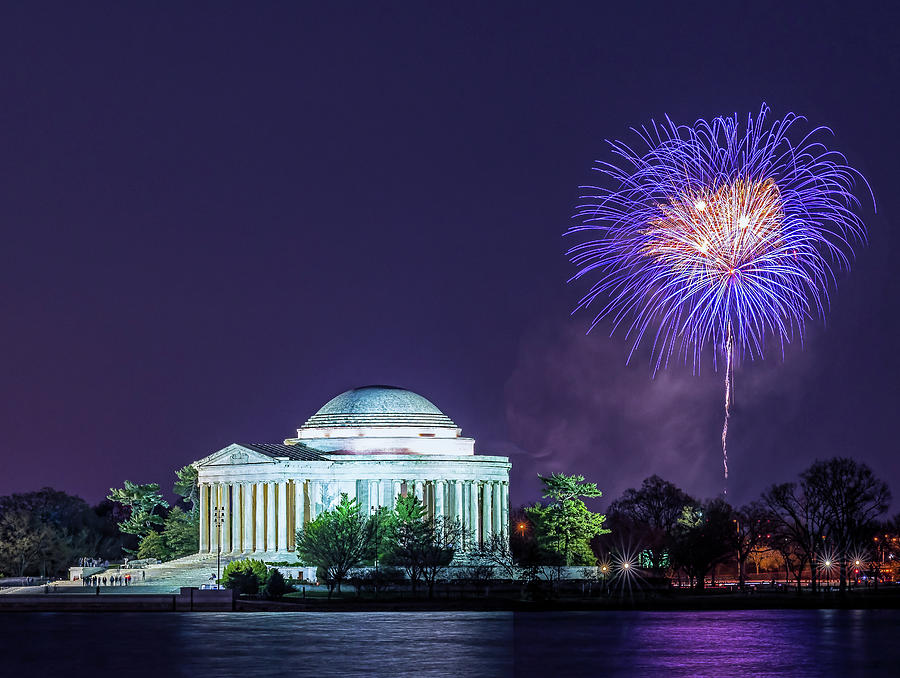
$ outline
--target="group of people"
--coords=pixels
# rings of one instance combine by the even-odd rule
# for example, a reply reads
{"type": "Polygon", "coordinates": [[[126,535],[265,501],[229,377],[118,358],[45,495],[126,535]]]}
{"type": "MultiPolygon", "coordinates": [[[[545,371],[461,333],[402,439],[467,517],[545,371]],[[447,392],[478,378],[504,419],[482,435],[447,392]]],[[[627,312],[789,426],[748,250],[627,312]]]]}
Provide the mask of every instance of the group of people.
{"type": "Polygon", "coordinates": [[[109,560],[102,560],[98,557],[94,557],[82,556],[77,559],[77,565],[83,567],[109,567],[109,560]]]}
{"type": "MultiPolygon", "coordinates": [[[[95,587],[100,586],[128,586],[132,584],[132,574],[122,574],[111,574],[93,575],[82,579],[82,584],[85,586],[95,587]]],[[[145,581],[145,573],[142,569],[140,573],[140,580],[145,581]]]]}

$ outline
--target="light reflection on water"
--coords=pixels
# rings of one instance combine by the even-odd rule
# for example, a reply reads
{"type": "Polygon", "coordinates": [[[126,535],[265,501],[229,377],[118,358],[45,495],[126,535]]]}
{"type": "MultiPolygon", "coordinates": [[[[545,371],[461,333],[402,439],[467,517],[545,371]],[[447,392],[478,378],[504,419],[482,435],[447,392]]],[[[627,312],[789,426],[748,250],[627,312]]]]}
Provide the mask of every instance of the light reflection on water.
{"type": "Polygon", "coordinates": [[[521,675],[572,676],[748,676],[893,675],[900,664],[900,643],[896,642],[900,611],[781,610],[777,611],[677,612],[481,613],[477,612],[100,614],[0,614],[0,675],[71,676],[272,676],[293,675],[338,676],[455,675],[468,677],[521,675]]]}

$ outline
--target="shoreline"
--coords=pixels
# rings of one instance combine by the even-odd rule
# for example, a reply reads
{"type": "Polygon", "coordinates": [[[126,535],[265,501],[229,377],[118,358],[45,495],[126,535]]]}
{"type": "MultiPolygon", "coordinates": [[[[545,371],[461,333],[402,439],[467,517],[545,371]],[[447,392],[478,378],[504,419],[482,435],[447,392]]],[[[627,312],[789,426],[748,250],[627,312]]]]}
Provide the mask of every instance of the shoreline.
{"type": "Polygon", "coordinates": [[[59,612],[287,612],[306,613],[329,612],[433,612],[438,611],[467,612],[550,612],[653,611],[657,612],[826,609],[837,610],[900,610],[900,591],[854,593],[844,597],[838,595],[820,596],[789,594],[775,596],[730,594],[722,595],[677,595],[646,597],[557,599],[537,602],[498,597],[492,598],[433,599],[421,598],[376,600],[369,598],[313,599],[261,600],[231,596],[231,591],[196,591],[177,594],[108,593],[100,595],[75,593],[17,594],[0,596],[0,613],[59,612]]]}

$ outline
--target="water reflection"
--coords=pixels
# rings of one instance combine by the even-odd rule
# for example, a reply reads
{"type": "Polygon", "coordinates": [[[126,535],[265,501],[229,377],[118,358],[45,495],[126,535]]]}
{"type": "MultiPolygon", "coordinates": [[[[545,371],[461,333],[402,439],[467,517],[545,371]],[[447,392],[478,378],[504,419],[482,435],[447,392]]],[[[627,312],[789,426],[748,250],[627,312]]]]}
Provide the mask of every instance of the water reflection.
{"type": "Polygon", "coordinates": [[[664,675],[670,678],[685,676],[820,676],[834,673],[843,677],[895,673],[900,657],[894,638],[900,617],[896,611],[783,610],[779,611],[575,613],[560,615],[517,615],[515,625],[516,674],[525,675],[536,666],[543,675],[593,676],[598,675],[664,675]],[[548,624],[554,625],[553,654],[541,652],[541,643],[527,640],[540,636],[548,624]]]}
{"type": "Polygon", "coordinates": [[[892,674],[900,662],[900,646],[894,638],[900,613],[893,611],[809,611],[510,613],[402,613],[19,614],[0,615],[1,675],[94,676],[112,675],[147,676],[392,676],[408,673],[420,676],[645,676],[817,676],[832,672],[843,676],[892,674]]]}

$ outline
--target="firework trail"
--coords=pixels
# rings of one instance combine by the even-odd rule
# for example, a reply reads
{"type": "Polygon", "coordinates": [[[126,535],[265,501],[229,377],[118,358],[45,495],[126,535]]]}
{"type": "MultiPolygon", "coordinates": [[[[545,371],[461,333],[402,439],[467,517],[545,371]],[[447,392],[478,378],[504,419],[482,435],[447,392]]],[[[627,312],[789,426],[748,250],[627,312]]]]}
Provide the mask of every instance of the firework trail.
{"type": "Polygon", "coordinates": [[[782,350],[797,337],[802,343],[805,321],[825,315],[829,289],[836,280],[835,270],[849,270],[853,244],[866,241],[866,227],[855,211],[860,204],[853,191],[859,180],[875,200],[862,175],[847,164],[845,158],[818,141],[829,129],[820,126],[800,136],[792,133],[805,118],[792,114],[768,124],[769,109],[764,103],[756,116],[749,114],[743,126],[736,115],[679,126],[669,119],[634,130],[643,147],[636,151],[622,141],[608,141],[617,162],[598,161],[594,168],[602,175],[605,186],[589,186],[567,235],[586,237],[567,251],[577,270],[571,281],[589,277],[595,281],[574,311],[590,309],[595,313],[590,329],[609,318],[613,332],[622,325],[631,344],[628,361],[648,334],[652,337],[651,366],[654,375],[674,357],[691,358],[696,373],[706,346],[712,346],[714,368],[721,350],[725,364],[725,414],[722,435],[723,466],[728,477],[727,435],[733,400],[735,363],[744,356],[763,358],[766,339],[771,336],[782,350]]]}

